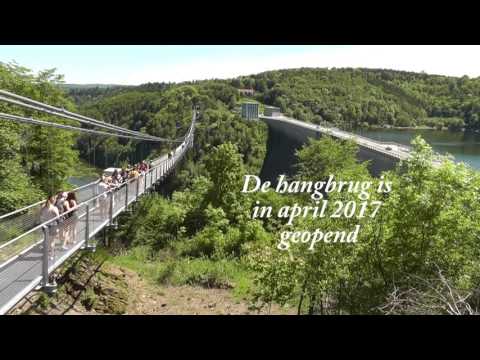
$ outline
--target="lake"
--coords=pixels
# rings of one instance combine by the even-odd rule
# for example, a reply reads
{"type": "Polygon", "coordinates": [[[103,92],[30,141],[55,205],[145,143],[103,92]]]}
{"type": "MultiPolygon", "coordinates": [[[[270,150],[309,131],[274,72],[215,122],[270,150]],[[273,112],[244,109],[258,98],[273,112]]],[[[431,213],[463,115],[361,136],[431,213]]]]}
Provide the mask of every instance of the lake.
{"type": "Polygon", "coordinates": [[[78,177],[73,176],[68,179],[68,183],[69,183],[75,187],[75,188],[78,187],[85,185],[94,181],[98,180],[99,177],[91,176],[76,176],[78,177]]]}
{"type": "Polygon", "coordinates": [[[405,130],[397,129],[357,129],[354,132],[360,135],[381,141],[390,141],[408,145],[415,136],[420,135],[429,143],[436,152],[443,154],[449,153],[455,157],[455,161],[460,162],[464,162],[475,168],[480,170],[480,133],[466,132],[457,132],[423,129],[414,130],[412,129],[405,130]]]}

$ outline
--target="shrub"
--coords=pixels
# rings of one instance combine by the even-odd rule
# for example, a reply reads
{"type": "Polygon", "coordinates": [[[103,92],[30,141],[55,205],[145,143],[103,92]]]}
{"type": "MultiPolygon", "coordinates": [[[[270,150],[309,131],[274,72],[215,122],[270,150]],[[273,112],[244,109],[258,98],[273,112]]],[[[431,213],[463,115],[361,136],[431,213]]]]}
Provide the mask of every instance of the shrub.
{"type": "Polygon", "coordinates": [[[202,231],[198,232],[196,236],[189,240],[185,241],[182,245],[178,247],[180,251],[180,255],[186,256],[197,257],[209,257],[213,255],[215,251],[216,244],[224,242],[223,235],[222,231],[217,228],[213,226],[208,226],[210,227],[205,227],[202,231]]]}
{"type": "Polygon", "coordinates": [[[170,279],[173,284],[182,285],[196,285],[211,288],[233,288],[234,284],[234,280],[238,275],[239,268],[236,262],[224,260],[218,260],[216,261],[204,258],[199,259],[187,260],[179,261],[170,279]]]}

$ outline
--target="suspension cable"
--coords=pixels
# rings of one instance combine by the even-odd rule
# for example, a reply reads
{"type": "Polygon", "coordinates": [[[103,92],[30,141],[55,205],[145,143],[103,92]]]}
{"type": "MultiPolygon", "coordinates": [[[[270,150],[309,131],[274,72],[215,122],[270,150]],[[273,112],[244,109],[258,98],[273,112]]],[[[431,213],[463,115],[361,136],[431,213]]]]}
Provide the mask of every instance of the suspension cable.
{"type": "MultiPolygon", "coordinates": [[[[90,121],[83,120],[73,116],[62,114],[46,109],[33,105],[23,103],[19,101],[10,99],[0,96],[0,100],[3,101],[30,109],[50,114],[51,115],[62,117],[66,119],[77,121],[83,123],[87,125],[101,127],[101,128],[120,133],[131,135],[135,135],[136,137],[148,139],[154,139],[153,137],[147,136],[143,133],[132,131],[126,129],[120,130],[114,129],[110,126],[101,124],[96,124],[90,121]]],[[[168,141],[168,139],[154,138],[158,141],[168,141]]]]}
{"type": "MultiPolygon", "coordinates": [[[[89,129],[67,125],[49,122],[38,120],[32,118],[28,118],[16,115],[12,115],[0,112],[0,118],[6,120],[36,125],[54,127],[63,129],[90,133],[107,136],[112,136],[116,137],[127,138],[141,141],[143,140],[145,141],[158,142],[158,140],[141,138],[141,137],[111,133],[98,130],[89,129]]],[[[169,140],[169,142],[183,142],[179,138],[174,140],[169,140]]]]}
{"type": "Polygon", "coordinates": [[[77,121],[92,126],[96,126],[113,131],[144,138],[147,139],[154,139],[160,142],[167,142],[172,140],[164,138],[154,136],[140,132],[123,128],[116,125],[97,120],[92,118],[70,112],[62,108],[59,108],[49,105],[18,95],[9,92],[4,90],[0,90],[0,94],[5,96],[0,96],[0,100],[19,106],[61,117],[71,120],[77,121]]]}

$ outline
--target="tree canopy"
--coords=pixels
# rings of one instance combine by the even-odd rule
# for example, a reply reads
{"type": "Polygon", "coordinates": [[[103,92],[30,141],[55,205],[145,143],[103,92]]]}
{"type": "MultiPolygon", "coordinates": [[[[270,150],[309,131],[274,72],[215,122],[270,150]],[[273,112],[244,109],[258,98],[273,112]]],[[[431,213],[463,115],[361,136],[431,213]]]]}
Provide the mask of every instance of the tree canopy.
{"type": "MultiPolygon", "coordinates": [[[[47,193],[55,192],[68,186],[66,180],[74,171],[75,164],[78,160],[78,152],[74,149],[77,134],[58,129],[26,125],[0,120],[0,156],[1,160],[0,169],[0,212],[5,212],[13,210],[37,201],[47,193]]],[[[75,106],[58,86],[62,79],[53,69],[39,72],[36,76],[29,70],[14,63],[8,64],[0,63],[0,88],[40,101],[73,110],[75,106]]],[[[30,111],[0,102],[0,111],[12,114],[30,116],[42,120],[49,119],[61,123],[68,123],[47,115],[30,111]]]]}
{"type": "Polygon", "coordinates": [[[480,95],[480,78],[454,77],[391,70],[351,68],[337,69],[310,68],[270,71],[237,79],[231,81],[232,86],[245,87],[251,86],[257,90],[257,99],[271,105],[278,106],[288,115],[304,121],[319,123],[326,121],[341,127],[349,128],[359,126],[363,123],[371,125],[383,126],[387,125],[398,126],[436,125],[440,124],[454,128],[465,126],[470,129],[479,129],[480,95]]]}

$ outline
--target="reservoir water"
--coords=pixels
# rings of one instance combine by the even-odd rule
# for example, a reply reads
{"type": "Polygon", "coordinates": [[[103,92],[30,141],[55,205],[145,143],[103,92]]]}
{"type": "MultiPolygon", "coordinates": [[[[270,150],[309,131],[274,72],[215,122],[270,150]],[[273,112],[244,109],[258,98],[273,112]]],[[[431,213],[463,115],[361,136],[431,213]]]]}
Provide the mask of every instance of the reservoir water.
{"type": "Polygon", "coordinates": [[[98,180],[98,177],[92,176],[73,176],[68,179],[68,183],[69,183],[76,188],[87,184],[92,182],[98,180]]]}
{"type": "MultiPolygon", "coordinates": [[[[455,157],[455,161],[459,162],[463,162],[480,171],[480,134],[469,132],[455,132],[423,129],[413,130],[387,129],[367,129],[369,130],[358,129],[355,132],[366,137],[386,142],[391,141],[407,145],[410,145],[411,140],[418,135],[422,136],[432,147],[437,152],[443,154],[449,153],[455,157]]],[[[275,185],[279,175],[284,174],[291,176],[296,173],[295,164],[297,160],[295,156],[295,151],[303,146],[303,142],[300,142],[269,126],[269,134],[267,146],[267,154],[260,175],[261,181],[269,181],[275,185]]]]}
{"type": "Polygon", "coordinates": [[[391,141],[403,144],[410,145],[411,140],[418,135],[422,136],[432,147],[437,152],[443,154],[449,153],[455,157],[455,161],[460,162],[464,162],[474,168],[480,170],[480,133],[466,132],[457,132],[423,129],[410,129],[406,130],[396,129],[358,129],[354,131],[360,135],[381,141],[391,141]]]}

